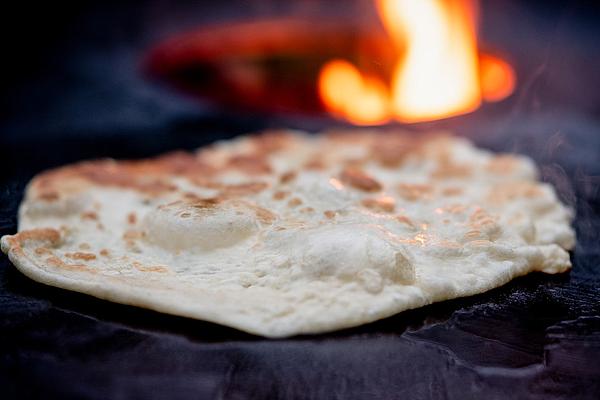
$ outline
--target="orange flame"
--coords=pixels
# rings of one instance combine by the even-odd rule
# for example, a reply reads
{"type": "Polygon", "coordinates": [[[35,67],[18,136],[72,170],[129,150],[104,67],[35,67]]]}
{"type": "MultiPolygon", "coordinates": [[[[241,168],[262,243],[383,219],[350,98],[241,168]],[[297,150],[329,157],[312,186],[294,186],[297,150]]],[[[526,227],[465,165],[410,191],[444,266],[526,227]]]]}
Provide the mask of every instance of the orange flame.
{"type": "Polygon", "coordinates": [[[514,90],[516,83],[516,78],[512,67],[505,61],[497,57],[484,54],[480,56],[481,82],[483,96],[486,101],[498,101],[503,99],[510,95],[514,90]]]}
{"type": "Polygon", "coordinates": [[[363,76],[359,70],[352,64],[343,60],[334,60],[327,63],[321,71],[319,82],[322,99],[332,112],[343,116],[351,122],[360,125],[364,124],[373,125],[388,122],[390,114],[387,89],[382,81],[372,76],[363,76]]]}
{"type": "Polygon", "coordinates": [[[477,4],[475,0],[376,0],[377,8],[384,27],[390,38],[390,49],[403,56],[394,66],[389,87],[379,78],[362,73],[357,67],[344,60],[332,60],[321,68],[318,83],[318,89],[322,100],[328,110],[338,116],[360,125],[377,125],[393,119],[405,122],[413,122],[439,119],[470,112],[479,107],[481,100],[498,101],[509,95],[515,88],[515,75],[509,64],[498,58],[478,54],[476,32],[477,4]]]}

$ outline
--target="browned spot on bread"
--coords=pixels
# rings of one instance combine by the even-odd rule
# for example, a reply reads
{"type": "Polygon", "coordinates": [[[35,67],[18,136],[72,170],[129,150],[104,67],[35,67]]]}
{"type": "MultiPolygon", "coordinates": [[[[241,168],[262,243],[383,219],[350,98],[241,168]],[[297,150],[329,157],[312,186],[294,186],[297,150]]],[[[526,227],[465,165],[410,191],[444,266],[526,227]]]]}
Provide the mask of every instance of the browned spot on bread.
{"type": "Polygon", "coordinates": [[[276,219],[276,214],[264,208],[255,205],[251,207],[254,209],[254,210],[258,219],[263,223],[270,224],[276,219]]]}
{"type": "Polygon", "coordinates": [[[133,161],[122,161],[118,163],[120,168],[126,173],[133,177],[144,178],[152,177],[159,178],[171,175],[178,175],[187,177],[200,175],[207,177],[212,175],[215,171],[213,167],[206,163],[197,156],[183,151],[175,151],[158,157],[145,160],[133,161]]]}
{"type": "Polygon", "coordinates": [[[294,180],[297,176],[297,172],[293,171],[289,171],[281,175],[279,179],[280,183],[285,184],[290,182],[294,180]]]}
{"type": "Polygon", "coordinates": [[[169,268],[165,266],[159,265],[150,266],[146,266],[139,262],[133,262],[133,267],[142,272],[150,272],[161,273],[165,273],[169,271],[169,268]]]}
{"type": "Polygon", "coordinates": [[[129,224],[136,224],[137,220],[137,216],[135,212],[130,212],[127,216],[127,220],[129,224]]]}
{"type": "Polygon", "coordinates": [[[311,170],[321,170],[325,169],[326,166],[321,157],[313,157],[312,159],[308,161],[303,165],[304,169],[311,170]]]}
{"type": "Polygon", "coordinates": [[[509,155],[500,155],[493,158],[488,162],[486,166],[486,170],[492,173],[503,175],[507,175],[513,173],[518,165],[520,161],[515,156],[509,155]]]}
{"type": "MultiPolygon", "coordinates": [[[[223,189],[223,184],[217,181],[210,177],[198,176],[191,176],[187,179],[193,184],[200,187],[212,189],[223,189]]],[[[195,194],[189,192],[183,195],[188,195],[196,196],[195,194]]]]}
{"type": "Polygon", "coordinates": [[[336,213],[335,211],[327,210],[323,213],[325,217],[329,219],[333,219],[336,215],[336,213]]]}
{"type": "Polygon", "coordinates": [[[54,267],[59,268],[65,269],[73,271],[83,271],[87,272],[96,273],[96,271],[92,269],[85,265],[79,264],[69,264],[65,263],[59,258],[55,256],[51,256],[45,260],[46,264],[54,267]]]}
{"type": "Polygon", "coordinates": [[[199,209],[207,209],[216,207],[222,200],[218,198],[212,197],[214,198],[198,198],[190,205],[194,208],[199,209]]]}
{"type": "Polygon", "coordinates": [[[369,198],[362,200],[361,204],[366,207],[375,211],[382,212],[393,212],[395,208],[395,201],[392,197],[388,196],[383,196],[375,198],[369,198]]]}
{"type": "Polygon", "coordinates": [[[301,209],[300,212],[305,213],[311,213],[315,211],[314,208],[310,207],[305,207],[301,209]]]}
{"type": "MultiPolygon", "coordinates": [[[[166,204],[162,204],[158,205],[157,209],[162,210],[170,209],[171,208],[178,205],[183,204],[183,200],[177,200],[166,204]]],[[[193,202],[197,201],[201,199],[200,197],[194,195],[193,197],[187,197],[186,195],[187,200],[189,200],[193,202]]]]}
{"type": "Polygon", "coordinates": [[[42,191],[37,194],[38,199],[50,202],[53,201],[58,200],[60,196],[58,192],[51,190],[47,190],[49,191],[42,191]]]}
{"type": "Polygon", "coordinates": [[[190,177],[201,175],[206,177],[212,175],[215,171],[213,167],[203,161],[198,157],[185,151],[176,151],[161,156],[153,160],[149,160],[146,164],[141,164],[140,167],[146,169],[146,172],[162,173],[180,175],[190,177]]]}
{"type": "Polygon", "coordinates": [[[235,155],[231,156],[227,162],[227,166],[234,169],[239,170],[247,174],[253,175],[258,174],[267,174],[272,172],[271,168],[267,160],[263,157],[255,155],[235,155]]]}
{"type": "Polygon", "coordinates": [[[165,273],[169,271],[168,267],[157,265],[155,266],[142,266],[138,268],[140,270],[146,272],[148,272],[165,273]]]}
{"type": "Polygon", "coordinates": [[[370,153],[372,158],[384,167],[392,168],[400,166],[408,155],[416,149],[417,142],[405,135],[393,134],[381,134],[374,138],[374,143],[372,144],[370,153]]]}
{"type": "Polygon", "coordinates": [[[347,158],[342,161],[343,165],[350,168],[360,168],[365,164],[367,160],[363,158],[357,158],[353,157],[355,158],[347,158]]]}
{"type": "Polygon", "coordinates": [[[463,245],[455,241],[448,240],[442,239],[444,240],[440,240],[435,244],[441,247],[453,249],[463,248],[463,245]]]}
{"type": "Polygon", "coordinates": [[[463,189],[458,187],[447,187],[442,190],[442,195],[447,196],[457,196],[462,194],[463,193],[463,189]]]}
{"type": "MultiPolygon", "coordinates": [[[[195,200],[201,197],[198,196],[198,195],[192,192],[184,192],[182,195],[183,198],[187,200],[195,200]]],[[[160,209],[160,206],[159,207],[160,209]]]]}
{"type": "Polygon", "coordinates": [[[475,240],[469,241],[469,244],[473,246],[480,247],[486,247],[492,245],[492,242],[488,240],[484,239],[480,239],[482,240],[475,240]]]}
{"type": "Polygon", "coordinates": [[[88,220],[98,220],[98,215],[96,212],[92,211],[88,211],[81,213],[81,219],[88,220]]]}
{"type": "Polygon", "coordinates": [[[438,165],[436,169],[432,172],[431,176],[436,179],[459,178],[464,178],[469,177],[472,173],[472,166],[465,164],[461,164],[456,162],[452,160],[449,153],[447,149],[444,149],[438,156],[438,165]]]}
{"type": "Polygon", "coordinates": [[[303,203],[301,199],[296,197],[291,199],[290,199],[287,204],[291,207],[296,207],[302,204],[303,203]]]}
{"type": "MultiPolygon", "coordinates": [[[[227,184],[212,180],[208,180],[200,178],[191,178],[192,183],[198,186],[221,191],[220,196],[225,197],[232,197],[256,194],[259,193],[269,187],[268,183],[260,181],[236,184],[227,184]]],[[[184,197],[191,199],[198,198],[196,194],[188,192],[184,194],[184,197]]]]}
{"type": "Polygon", "coordinates": [[[412,220],[408,217],[404,215],[399,215],[394,218],[399,222],[402,223],[414,229],[415,227],[415,225],[412,220]]]}
{"type": "Polygon", "coordinates": [[[402,183],[397,186],[398,191],[401,197],[409,201],[414,201],[426,199],[430,198],[433,191],[432,185],[420,184],[412,184],[402,183]]]}
{"type": "Polygon", "coordinates": [[[472,174],[472,169],[470,166],[466,165],[453,164],[446,166],[440,167],[432,173],[432,177],[437,179],[452,178],[465,178],[472,174]]]}
{"type": "MultiPolygon", "coordinates": [[[[139,191],[149,196],[155,196],[178,189],[171,179],[173,175],[183,176],[194,182],[199,181],[210,181],[215,174],[222,171],[224,167],[215,167],[202,159],[201,154],[195,155],[184,152],[176,152],[152,159],[137,161],[128,161],[100,160],[84,162],[48,171],[37,176],[32,182],[33,193],[37,193],[50,199],[62,194],[82,191],[90,184],[105,186],[112,186],[139,191]]],[[[255,155],[248,156],[235,156],[231,158],[229,167],[241,169],[248,173],[265,173],[270,172],[270,168],[265,158],[255,155]]]]}
{"type": "Polygon", "coordinates": [[[465,212],[467,208],[465,205],[459,204],[452,204],[452,205],[445,207],[443,210],[448,212],[452,214],[459,214],[465,212]]]}
{"type": "Polygon", "coordinates": [[[369,192],[374,192],[382,190],[382,186],[380,183],[360,169],[350,167],[346,167],[341,173],[340,178],[342,182],[357,189],[369,192]]]}
{"type": "Polygon", "coordinates": [[[145,235],[145,231],[128,230],[123,234],[123,238],[127,240],[134,240],[143,238],[145,235]]]}
{"type": "Polygon", "coordinates": [[[64,262],[59,258],[55,256],[51,256],[46,259],[46,263],[50,265],[55,267],[59,267],[64,265],[64,262]]]}
{"type": "Polygon", "coordinates": [[[51,243],[49,244],[55,245],[60,242],[60,234],[58,230],[50,228],[40,228],[36,229],[33,229],[20,232],[12,237],[18,242],[33,241],[46,241],[51,243]]]}
{"type": "Polygon", "coordinates": [[[67,253],[66,252],[65,257],[73,259],[83,260],[88,261],[96,259],[96,255],[92,253],[80,252],[75,252],[73,253],[67,253]]]}
{"type": "Polygon", "coordinates": [[[41,255],[52,254],[52,252],[50,249],[43,247],[39,247],[35,249],[35,254],[37,255],[41,255]]]}
{"type": "Polygon", "coordinates": [[[84,189],[87,182],[103,186],[115,186],[140,191],[152,195],[156,195],[168,191],[174,191],[178,187],[162,178],[173,173],[181,167],[174,167],[168,157],[161,158],[139,161],[128,161],[100,160],[84,162],[44,172],[34,179],[32,186],[40,192],[49,191],[56,191],[56,187],[60,187],[60,191],[76,192],[84,189]]]}
{"type": "Polygon", "coordinates": [[[222,196],[239,196],[256,194],[266,189],[269,185],[264,182],[251,182],[247,183],[222,185],[222,196]]]}
{"type": "Polygon", "coordinates": [[[79,171],[79,175],[99,185],[114,186],[133,189],[148,194],[158,194],[176,190],[177,186],[162,179],[152,177],[149,172],[157,165],[151,165],[152,161],[147,161],[138,163],[130,162],[94,164],[92,163],[84,165],[79,171]],[[141,167],[146,164],[146,174],[144,174],[144,168],[141,167]]]}
{"type": "Polygon", "coordinates": [[[92,247],[87,243],[82,243],[79,245],[79,249],[84,250],[88,250],[92,247]]]}
{"type": "Polygon", "coordinates": [[[273,195],[273,199],[276,200],[281,200],[288,196],[289,194],[289,192],[285,191],[276,191],[273,195]]]}
{"type": "Polygon", "coordinates": [[[67,167],[63,167],[58,169],[44,172],[35,177],[30,184],[30,188],[37,198],[47,201],[56,201],[60,196],[60,192],[64,191],[64,185],[65,177],[69,177],[69,174],[72,175],[67,167]],[[59,192],[58,188],[62,189],[59,192]]]}
{"type": "Polygon", "coordinates": [[[485,237],[484,236],[481,231],[477,230],[470,230],[464,234],[464,239],[468,241],[473,240],[479,239],[483,237],[485,237]]]}
{"type": "Polygon", "coordinates": [[[494,218],[483,209],[477,209],[469,218],[469,225],[475,229],[483,228],[487,226],[495,225],[496,223],[494,218]]]}
{"type": "Polygon", "coordinates": [[[101,255],[105,257],[108,257],[110,254],[108,250],[106,249],[101,249],[99,253],[101,255]]]}
{"type": "Polygon", "coordinates": [[[165,192],[172,192],[177,190],[178,188],[176,185],[162,180],[155,180],[148,182],[138,182],[134,187],[139,191],[151,194],[157,194],[165,192]]]}

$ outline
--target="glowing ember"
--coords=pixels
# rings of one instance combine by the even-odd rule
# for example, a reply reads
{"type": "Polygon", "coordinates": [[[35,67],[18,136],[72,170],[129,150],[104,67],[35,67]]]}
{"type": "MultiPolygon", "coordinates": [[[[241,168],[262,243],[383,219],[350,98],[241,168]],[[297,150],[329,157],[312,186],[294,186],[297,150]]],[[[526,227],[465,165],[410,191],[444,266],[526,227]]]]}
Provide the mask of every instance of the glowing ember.
{"type": "Polygon", "coordinates": [[[509,64],[496,57],[478,54],[476,32],[477,3],[473,0],[375,0],[379,14],[390,40],[390,48],[401,56],[393,69],[389,89],[378,77],[366,75],[350,63],[342,60],[333,60],[324,65],[320,72],[318,86],[320,96],[327,109],[334,114],[356,124],[376,125],[394,119],[405,122],[414,122],[444,118],[473,111],[480,105],[482,97],[489,101],[497,101],[507,96],[515,89],[515,75],[509,64]]]}
{"type": "Polygon", "coordinates": [[[503,99],[510,95],[514,90],[516,83],[516,78],[512,67],[505,61],[497,57],[489,55],[480,55],[481,85],[484,99],[487,101],[498,101],[503,99]]]}

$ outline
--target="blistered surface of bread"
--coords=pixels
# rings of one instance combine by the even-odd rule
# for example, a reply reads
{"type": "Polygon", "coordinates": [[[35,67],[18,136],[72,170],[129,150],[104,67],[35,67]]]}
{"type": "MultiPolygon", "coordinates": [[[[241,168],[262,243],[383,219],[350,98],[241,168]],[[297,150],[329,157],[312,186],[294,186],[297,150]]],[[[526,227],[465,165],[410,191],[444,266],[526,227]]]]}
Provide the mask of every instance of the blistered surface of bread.
{"type": "Polygon", "coordinates": [[[516,155],[496,155],[473,147],[468,141],[451,136],[357,131],[310,135],[302,132],[278,131],[218,143],[191,153],[179,152],[141,161],[102,160],[85,162],[45,172],[32,179],[20,209],[19,233],[1,238],[2,248],[21,271],[37,281],[118,302],[220,323],[269,337],[323,332],[362,324],[430,303],[486,291],[532,271],[559,273],[571,268],[567,250],[573,248],[572,212],[558,201],[553,187],[537,181],[537,170],[528,158],[516,155]]]}

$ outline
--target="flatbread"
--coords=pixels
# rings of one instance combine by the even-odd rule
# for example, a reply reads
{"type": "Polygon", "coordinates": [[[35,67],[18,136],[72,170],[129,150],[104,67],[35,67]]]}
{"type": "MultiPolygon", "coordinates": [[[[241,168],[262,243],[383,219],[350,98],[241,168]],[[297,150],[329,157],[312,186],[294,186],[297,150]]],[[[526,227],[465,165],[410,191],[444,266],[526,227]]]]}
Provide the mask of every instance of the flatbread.
{"type": "Polygon", "coordinates": [[[520,155],[496,154],[474,148],[467,140],[442,134],[362,131],[331,132],[315,135],[300,132],[280,131],[222,141],[193,153],[178,152],[142,161],[99,160],[79,163],[39,174],[30,182],[19,215],[19,233],[2,237],[1,246],[18,269],[36,281],[117,302],[177,315],[210,321],[267,337],[312,334],[360,325],[435,302],[484,292],[533,271],[560,273],[571,268],[568,251],[575,243],[570,223],[574,213],[559,202],[552,186],[537,181],[537,171],[531,160],[520,155]]]}

